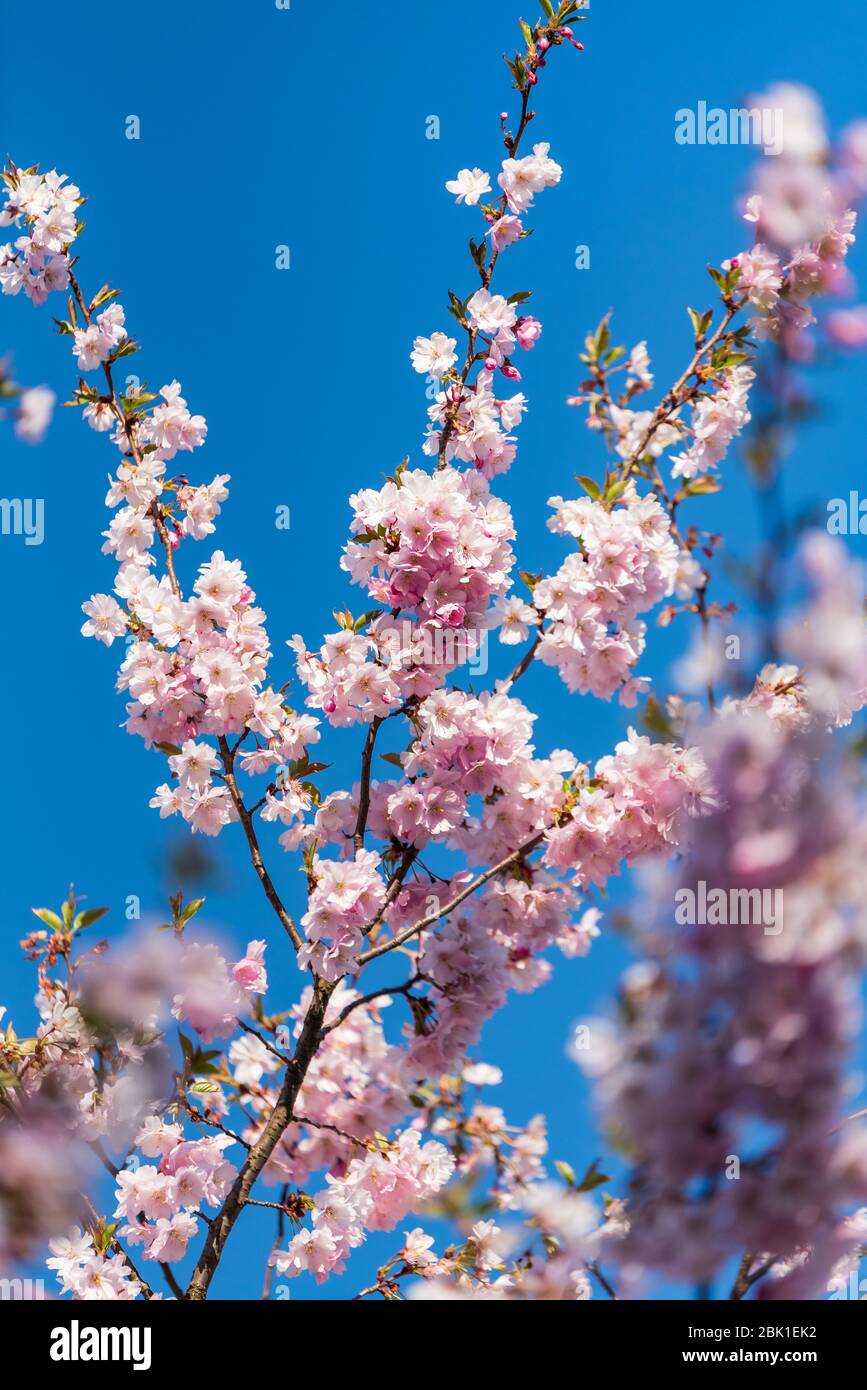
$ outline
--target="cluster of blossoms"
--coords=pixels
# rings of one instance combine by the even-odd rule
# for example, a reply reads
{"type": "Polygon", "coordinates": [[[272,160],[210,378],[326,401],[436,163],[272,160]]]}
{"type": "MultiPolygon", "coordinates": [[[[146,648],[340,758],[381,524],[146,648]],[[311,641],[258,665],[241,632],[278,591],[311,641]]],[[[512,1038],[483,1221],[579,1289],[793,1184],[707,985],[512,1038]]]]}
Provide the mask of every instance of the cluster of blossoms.
{"type": "Polygon", "coordinates": [[[286,1250],[276,1252],[272,1259],[279,1273],[293,1277],[306,1270],[321,1282],[333,1273],[340,1273],[351,1250],[363,1242],[367,1230],[390,1230],[411,1211],[424,1204],[450,1180],[455,1162],[446,1147],[433,1140],[423,1143],[417,1129],[407,1129],[385,1148],[374,1150],[350,1162],[342,1178],[328,1177],[328,1186],[314,1197],[311,1227],[302,1229],[289,1243],[286,1250]]]}
{"type": "Polygon", "coordinates": [[[51,292],[65,290],[69,284],[69,248],[80,230],[76,213],[83,200],[77,187],[66,183],[66,178],[53,171],[43,175],[35,169],[19,171],[10,163],[1,175],[6,189],[6,201],[0,209],[0,228],[14,227],[27,229],[14,242],[0,245],[0,292],[15,296],[22,290],[35,305],[43,304],[51,292]]]}
{"type": "MultiPolygon", "coordinates": [[[[761,1297],[818,1298],[862,1245],[862,1233],[850,1210],[867,1199],[867,1131],[862,1124],[840,1122],[850,1091],[844,1072],[860,1017],[856,978],[867,953],[865,902],[865,820],[860,799],[829,745],[828,704],[863,707],[864,615],[858,637],[861,668],[836,673],[839,687],[833,702],[811,704],[811,690],[827,696],[828,686],[815,675],[799,682],[796,668],[765,668],[754,697],[727,703],[702,740],[718,803],[710,814],[692,821],[684,859],[653,886],[657,920],[644,937],[649,959],[629,970],[623,982],[624,1014],[616,1031],[603,1021],[590,1026],[590,1047],[575,1054],[595,1077],[605,1119],[637,1156],[629,1228],[618,1256],[631,1273],[659,1269],[671,1276],[704,1283],[736,1252],[753,1251],[755,1264],[778,1257],[761,1297]],[[704,913],[690,909],[704,892],[708,906],[704,913]]],[[[828,659],[823,621],[831,563],[822,537],[824,565],[812,564],[819,583],[812,621],[797,624],[803,662],[819,674],[828,659]]],[[[834,588],[852,593],[858,580],[844,584],[839,556],[834,588]]]]}
{"type": "Polygon", "coordinates": [[[807,537],[800,550],[800,559],[804,574],[811,587],[810,601],[784,624],[783,637],[786,649],[798,663],[801,674],[802,695],[811,710],[835,727],[849,725],[854,713],[867,706],[867,645],[864,640],[865,570],[849,560],[843,547],[822,532],[807,537]]]}
{"type": "Polygon", "coordinates": [[[624,860],[631,862],[679,843],[685,825],[691,817],[706,815],[716,800],[713,782],[701,751],[695,747],[681,748],[669,743],[656,743],[630,729],[627,739],[596,763],[593,778],[580,785],[567,818],[546,834],[545,862],[554,869],[574,874],[574,882],[582,888],[588,884],[604,885],[624,860]]]}
{"type": "Polygon", "coordinates": [[[351,528],[354,538],[346,547],[342,564],[354,583],[363,584],[371,598],[392,610],[413,612],[420,623],[434,623],[447,628],[483,627],[491,601],[504,594],[514,559],[510,543],[515,533],[509,506],[491,495],[483,479],[448,468],[431,475],[422,470],[403,471],[379,491],[367,489],[349,499],[355,514],[351,528]]]}
{"type": "Polygon", "coordinates": [[[539,647],[539,660],[558,669],[569,690],[608,700],[617,690],[622,704],[633,705],[643,682],[631,675],[644,647],[645,625],[638,617],[675,591],[684,598],[701,584],[701,570],[693,558],[679,548],[672,536],[668,515],[653,495],[640,496],[632,483],[610,508],[588,497],[566,501],[560,497],[549,499],[555,515],[548,522],[551,531],[573,537],[579,545],[554,575],[533,585],[533,604],[545,620],[539,647]]]}
{"type": "Polygon", "coordinates": [[[587,1301],[594,1295],[589,1269],[616,1244],[624,1225],[618,1203],[612,1203],[603,1217],[590,1197],[552,1182],[539,1183],[524,1196],[525,1226],[499,1227],[493,1219],[474,1223],[463,1246],[447,1250],[439,1260],[421,1244],[419,1231],[408,1233],[407,1245],[398,1258],[416,1266],[412,1271],[424,1277],[410,1288],[409,1297],[416,1301],[587,1301]],[[418,1260],[418,1249],[424,1249],[426,1258],[418,1260]]]}
{"type": "MultiPolygon", "coordinates": [[[[122,561],[115,592],[127,602],[127,614],[109,596],[97,595],[83,606],[88,619],[81,631],[108,643],[128,629],[132,635],[119,673],[118,688],[130,692],[126,728],[143,737],[148,746],[164,746],[175,781],[161,785],[152,803],[163,816],[180,813],[194,829],[212,836],[237,815],[227,786],[212,779],[222,763],[213,745],[203,740],[202,735],[254,734],[256,747],[245,751],[240,765],[250,773],[288,768],[318,736],[314,718],[293,715],[266,681],[270,650],[263,617],[240,564],[218,551],[199,570],[190,600],[181,600],[168,577],[157,579],[149,572],[147,548],[153,541],[153,524],[140,512],[127,507],[113,522],[106,544],[122,561]]],[[[288,791],[269,802],[269,819],[291,804],[288,791]]],[[[196,530],[201,529],[204,505],[198,496],[196,530]]]]}
{"type": "Polygon", "coordinates": [[[125,1301],[137,1298],[142,1286],[131,1270],[121,1250],[109,1256],[105,1250],[97,1249],[92,1235],[75,1226],[69,1235],[52,1238],[49,1243],[53,1255],[45,1261],[49,1269],[54,1270],[62,1292],[71,1294],[75,1300],[102,1301],[125,1301]]]}
{"type": "Polygon", "coordinates": [[[180,1021],[189,1022],[201,1039],[206,1042],[230,1036],[236,1029],[238,1016],[247,1011],[252,996],[265,993],[267,986],[267,974],[264,963],[265,941],[255,940],[248,943],[245,956],[230,967],[214,943],[193,942],[185,946],[178,961],[176,985],[172,1013],[180,1021]]]}
{"type": "MultiPolygon", "coordinates": [[[[864,197],[863,166],[859,177],[857,153],[861,145],[844,131],[842,146],[849,156],[840,170],[829,167],[829,150],[820,108],[810,91],[785,83],[754,99],[755,105],[780,111],[785,138],[781,154],[761,161],[755,175],[756,190],[747,199],[743,217],[755,227],[756,244],[723,264],[725,292],[756,311],[749,326],[756,339],[776,341],[792,360],[809,360],[814,350],[806,330],[815,320],[808,302],[820,295],[838,295],[850,288],[851,280],[844,262],[853,242],[856,214],[849,202],[864,197]]],[[[672,477],[691,479],[710,470],[724,458],[729,445],[751,420],[747,399],[756,374],[736,356],[729,355],[695,399],[691,422],[677,427],[690,438],[686,450],[672,457],[672,477]]],[[[829,319],[829,334],[850,347],[866,345],[858,334],[859,310],[840,311],[829,319]]]]}
{"type": "Polygon", "coordinates": [[[474,1183],[499,1213],[518,1211],[526,1204],[527,1194],[547,1178],[544,1160],[549,1152],[545,1117],[537,1113],[523,1127],[510,1123],[501,1107],[483,1098],[479,1088],[499,1085],[503,1078],[501,1070],[482,1062],[470,1062],[459,1071],[428,1083],[422,1090],[431,1132],[450,1147],[456,1158],[456,1177],[467,1189],[474,1183]]]}
{"type": "Polygon", "coordinates": [[[487,479],[509,470],[517,449],[512,430],[519,424],[527,402],[522,393],[499,399],[493,386],[497,372],[510,381],[519,381],[522,375],[512,359],[516,348],[529,352],[539,340],[542,325],[536,317],[519,312],[526,295],[506,297],[489,289],[494,265],[501,252],[528,234],[520,217],[532,207],[535,195],[559,182],[563,170],[549,155],[550,145],[540,141],[529,155],[504,159],[498,181],[502,194],[497,205],[480,202],[491,190],[490,174],[478,168],[461,170],[446,186],[460,204],[480,205],[488,226],[491,256],[484,240],[472,248],[483,285],[463,302],[451,295],[451,309],[468,336],[468,356],[463,372],[457,370],[456,340],[439,331],[415,339],[411,358],[414,369],[442,385],[428,411],[430,421],[423,451],[444,461],[456,459],[469,464],[487,479]],[[480,366],[473,381],[469,379],[474,365],[480,366]]]}
{"type": "Polygon", "coordinates": [[[308,911],[301,920],[308,941],[299,953],[299,964],[304,968],[310,964],[320,977],[335,982],[352,969],[354,958],[361,946],[363,928],[372,922],[385,897],[385,883],[379,871],[381,861],[378,853],[362,849],[350,860],[314,859],[312,870],[315,885],[310,895],[308,911]]]}
{"type": "Polygon", "coordinates": [[[419,1299],[587,1299],[592,1295],[586,1262],[603,1257],[622,1226],[619,1203],[611,1203],[604,1219],[588,1197],[549,1182],[543,1162],[547,1149],[544,1119],[537,1115],[525,1127],[510,1126],[501,1108],[478,1099],[467,1105],[469,1088],[496,1084],[503,1078],[498,1069],[479,1062],[422,1087],[416,1100],[431,1131],[441,1142],[421,1143],[418,1128],[403,1131],[387,1149],[378,1144],[354,1159],[309,1203],[313,1221],[272,1257],[278,1271],[291,1277],[308,1270],[320,1281],[343,1270],[344,1261],[370,1230],[391,1230],[405,1215],[435,1195],[452,1175],[469,1192],[476,1184],[488,1211],[492,1200],[498,1212],[524,1217],[536,1234],[516,1225],[502,1227],[494,1219],[474,1219],[475,1202],[467,1201],[466,1237],[437,1256],[433,1238],[420,1227],[405,1232],[405,1244],[379,1271],[377,1285],[366,1293],[396,1294],[401,1282],[421,1276],[423,1282],[411,1284],[408,1296],[419,1299]]]}
{"type": "MultiPolygon", "coordinates": [[[[575,774],[576,758],[562,750],[548,759],[535,759],[530,740],[534,716],[514,696],[484,693],[477,697],[455,690],[439,690],[420,702],[412,714],[416,737],[401,759],[406,781],[370,782],[367,826],[376,837],[414,851],[434,840],[461,851],[474,863],[493,862],[540,838],[556,821],[564,803],[564,774],[575,774]],[[470,798],[482,797],[482,816],[472,815],[470,798]]],[[[492,966],[502,958],[513,986],[528,989],[546,977],[546,968],[535,957],[554,942],[570,955],[585,951],[594,932],[592,919],[577,925],[571,919],[576,897],[556,879],[540,875],[526,895],[516,880],[501,899],[499,885],[492,885],[478,903],[479,924],[453,918],[427,946],[423,973],[443,995],[438,1026],[431,1031],[422,1051],[442,1047],[455,1026],[445,1011],[446,1004],[460,1016],[476,1011],[475,1037],[482,1020],[497,1007],[499,971],[492,966]],[[470,955],[470,969],[478,971],[478,989],[470,988],[463,962],[470,955]]],[[[309,939],[302,959],[315,959],[317,972],[331,980],[351,969],[365,929],[382,918],[395,931],[438,909],[470,879],[461,871],[433,895],[432,884],[404,885],[387,905],[379,855],[354,849],[353,834],[357,822],[359,787],[352,793],[334,792],[319,806],[311,832],[316,844],[336,844],[342,857],[332,862],[317,854],[310,867],[314,885],[304,925],[309,939]]]]}
{"type": "MultiPolygon", "coordinates": [[[[518,138],[508,134],[496,203],[486,171],[465,168],[446,187],[485,218],[487,235],[470,249],[482,286],[449,306],[469,342],[464,364],[445,332],[414,340],[412,366],[438,383],[424,452],[439,459],[434,473],[402,465],[382,488],[358,491],[343,568],[377,607],[359,618],[343,612],[317,652],[292,639],[299,682],[332,727],[367,725],[360,781],[320,798],[306,750],[319,739],[317,718],[294,713],[270,679],[271,645],[244,568],[217,549],[184,595],[174,564],[185,543],[213,535],[229,477],[198,486],[168,465],[205,444],[207,423],[189,410],[178,383],[119,397],[111,368],[137,349],[112,289],[85,305],[68,260],[79,194],[54,175],[8,171],[5,223],[26,224],[27,235],[0,253],[0,284],[38,300],[70,282],[80,317],[61,324],[81,373],[100,372],[74,395],[88,424],[117,448],[104,549],[119,565],[114,591],[85,603],[85,635],[126,644],[118,684],[128,697],[126,728],[166,756],[169,774],[151,804],[210,836],[241,819],[256,870],[310,980],[294,1007],[266,1014],[263,940],[232,965],[214,943],[186,939],[187,912],[173,900],[171,929],[128,951],[77,960],[72,943],[89,922],[70,901],[25,943],[40,967],[40,1024],[33,1040],[0,1034],[0,1060],[24,1095],[20,1124],[0,1119],[0,1253],[71,1228],[81,1179],[68,1156],[95,1139],[134,1156],[116,1172],[116,1225],[53,1240],[51,1266],[72,1297],[130,1298],[147,1289],[117,1245],[121,1239],[164,1266],[184,1259],[208,1208],[221,1208],[189,1287],[202,1297],[252,1177],[283,1189],[277,1208],[295,1232],[270,1258],[279,1274],[336,1275],[369,1231],[391,1230],[458,1178],[464,1239],[439,1256],[417,1226],[374,1289],[390,1297],[401,1279],[421,1275],[419,1298],[588,1299],[602,1259],[705,1281],[737,1249],[778,1257],[775,1290],[839,1281],[861,1238],[867,1185],[864,1133],[834,1130],[846,1092],[842,1075],[857,1011],[850,973],[865,958],[863,826],[819,758],[820,724],[846,722],[867,696],[860,581],[818,545],[808,559],[820,596],[790,636],[798,667],[766,668],[749,697],[725,702],[700,747],[630,733],[591,769],[563,748],[536,757],[532,714],[511,689],[533,657],[556,667],[569,689],[632,705],[646,682],[634,675],[647,635],[642,616],[673,593],[699,610],[707,578],[675,527],[675,510],[749,421],[748,328],[729,335],[695,316],[697,365],[655,412],[630,407],[653,383],[646,343],[632,348],[620,398],[609,395],[607,320],[587,349],[592,427],[604,433],[615,468],[581,500],[552,499],[551,529],[577,543],[555,576],[528,580],[530,602],[511,596],[513,516],[489,485],[512,464],[524,395],[499,396],[496,382],[521,380],[513,357],[538,343],[541,323],[490,285],[499,254],[527,233],[522,217],[562,172],[543,143],[520,156],[530,91],[552,45],[571,40],[569,1],[525,31],[528,53],[511,67],[524,100],[518,138]],[[639,1155],[631,1211],[612,1201],[602,1214],[585,1194],[605,1178],[547,1182],[545,1121],[537,1115],[521,1128],[467,1090],[500,1077],[467,1055],[510,990],[534,990],[550,976],[549,949],[584,956],[598,934],[600,914],[583,896],[635,861],[688,842],[680,879],[787,891],[785,936],[699,927],[675,941],[656,928],[646,963],[626,977],[624,1026],[589,1052],[608,1120],[639,1155]],[[495,626],[506,643],[533,641],[526,660],[492,694],[453,689],[448,679],[495,626]],[[258,812],[302,858],[308,896],[298,931],[264,868],[251,819],[258,812]],[[389,781],[371,776],[378,725],[398,715],[411,735],[389,781]],[[368,961],[389,951],[413,971],[392,993],[352,989],[368,961]],[[684,488],[669,500],[655,463],[664,449],[687,440],[671,471],[684,488]],[[434,874],[420,859],[429,846],[462,855],[462,866],[434,874]],[[255,807],[239,791],[236,770],[270,778],[255,807]],[[50,1151],[29,1172],[29,1154],[64,1134],[65,1182],[50,1151]],[[718,1182],[723,1162],[741,1151],[744,1171],[738,1185],[718,1182]],[[399,1044],[383,1026],[387,1008],[409,1011],[399,1044]],[[168,1067],[170,1019],[182,1024],[180,1067],[168,1067]],[[57,1204],[36,1214],[33,1191],[51,1182],[57,1204]],[[248,1150],[242,1174],[224,1155],[235,1142],[248,1150]]],[[[749,208],[761,240],[718,277],[727,314],[750,304],[763,316],[756,333],[780,339],[806,325],[808,295],[840,287],[854,218],[834,191],[794,236],[766,179],[749,208]]],[[[863,139],[850,141],[848,188],[866,180],[863,139]]]]}
{"type": "MultiPolygon", "coordinates": [[[[821,107],[811,91],[795,84],[779,84],[753,99],[754,104],[781,112],[782,149],[776,158],[763,159],[755,169],[754,190],[746,200],[744,216],[755,228],[756,244],[727,265],[737,270],[736,287],[761,314],[754,326],[759,336],[779,341],[790,358],[803,361],[812,355],[814,348],[805,330],[815,320],[807,301],[819,295],[840,295],[851,289],[851,279],[845,265],[856,219],[852,204],[863,199],[867,188],[864,122],[857,122],[843,131],[834,161],[821,107]]],[[[829,336],[848,346],[864,346],[867,338],[858,334],[859,310],[840,310],[828,320],[829,336]]]]}
{"type": "Polygon", "coordinates": [[[153,1117],[146,1122],[137,1138],[137,1149],[146,1156],[160,1159],[157,1165],[137,1162],[133,1170],[125,1169],[118,1173],[116,1218],[122,1219],[118,1234],[132,1245],[142,1244],[144,1258],[169,1263],[181,1260],[186,1253],[189,1241],[195,1237],[200,1229],[196,1214],[202,1206],[218,1207],[237,1173],[236,1167],[224,1157],[224,1150],[235,1142],[230,1136],[221,1134],[186,1140],[180,1125],[164,1123],[153,1117]]]}
{"type": "Polygon", "coordinates": [[[73,351],[80,371],[85,372],[94,370],[106,362],[126,338],[125,325],[125,313],[120,303],[111,303],[109,307],[95,317],[90,325],[73,331],[73,351]]]}
{"type": "MultiPolygon", "coordinates": [[[[816,351],[808,330],[815,321],[810,303],[821,295],[840,296],[853,288],[845,259],[854,240],[855,212],[852,207],[867,194],[867,141],[864,122],[857,122],[843,132],[834,159],[820,106],[808,89],[785,83],[752,100],[753,107],[778,112],[784,134],[782,145],[756,167],[751,195],[745,200],[744,217],[755,229],[755,244],[711,271],[726,313],[720,326],[712,329],[713,313],[691,313],[697,354],[686,374],[655,411],[633,409],[633,399],[653,384],[646,344],[638,343],[623,363],[624,348],[610,348],[607,317],[587,340],[582,359],[590,369],[580,395],[570,398],[571,405],[589,403],[588,427],[604,433],[607,443],[625,463],[619,479],[624,482],[637,467],[653,478],[655,461],[674,444],[682,446],[671,457],[671,476],[683,484],[676,500],[696,492],[715,491],[718,484],[708,477],[752,419],[749,398],[757,376],[749,364],[753,347],[767,338],[776,343],[782,359],[809,361],[816,351]],[[618,394],[611,392],[611,373],[626,369],[626,387],[618,394]],[[730,329],[731,322],[745,308],[750,316],[740,328],[730,329]]],[[[828,339],[847,347],[867,347],[867,308],[858,306],[829,313],[825,323],[828,339]]],[[[654,489],[664,496],[663,484],[657,473],[654,489]]]]}
{"type": "Polygon", "coordinates": [[[347,545],[341,564],[355,582],[363,585],[372,600],[388,608],[327,636],[318,654],[309,652],[300,637],[293,639],[299,677],[309,691],[307,704],[324,711],[331,725],[340,726],[385,716],[398,710],[403,699],[423,697],[442,684],[450,670],[475,656],[485,633],[495,620],[490,606],[506,594],[514,561],[510,542],[516,535],[508,505],[491,496],[483,478],[447,468],[434,474],[402,469],[378,491],[367,489],[352,497],[354,538],[347,545]]]}
{"type": "Polygon", "coordinates": [[[721,372],[715,382],[715,391],[700,396],[693,410],[690,426],[690,442],[684,452],[672,456],[671,477],[691,479],[713,469],[724,458],[733,439],[742,432],[752,418],[747,403],[755,373],[747,365],[740,365],[721,372]]]}
{"type": "MultiPolygon", "coordinates": [[[[485,478],[489,479],[508,470],[516,455],[516,440],[510,432],[519,424],[527,405],[525,396],[520,392],[505,398],[498,398],[493,389],[493,374],[489,366],[478,373],[471,389],[455,386],[441,393],[428,412],[432,422],[425,439],[422,452],[433,457],[440,453],[444,421],[449,420],[451,428],[445,447],[445,457],[469,463],[485,478]]],[[[503,317],[518,324],[510,305],[503,317]]],[[[516,369],[506,364],[502,369],[505,374],[516,373],[516,369]]],[[[500,296],[489,296],[492,300],[507,304],[500,296]]],[[[473,299],[488,292],[479,290],[473,299]]],[[[501,330],[498,336],[503,337],[507,330],[501,330]]],[[[493,363],[495,358],[489,357],[486,361],[493,363]]]]}
{"type": "MultiPolygon", "coordinates": [[[[405,1048],[386,1040],[382,1015],[392,1002],[387,995],[367,1003],[356,991],[339,984],[331,996],[325,1018],[325,1034],[300,1088],[296,1109],[301,1118],[287,1126],[263,1173],[269,1184],[304,1184],[310,1175],[324,1169],[338,1176],[372,1135],[389,1132],[412,1111],[413,1079],[405,1048]]],[[[278,1096],[268,1079],[280,1066],[279,1059],[255,1037],[247,1036],[231,1044],[229,1055],[234,1080],[243,1103],[264,1124],[278,1096]]],[[[309,987],[290,1011],[286,1041],[299,1038],[313,992],[309,987]]],[[[250,1126],[243,1135],[251,1143],[258,1137],[262,1127],[250,1126]]]]}
{"type": "Polygon", "coordinates": [[[603,1214],[585,1192],[602,1180],[593,1167],[580,1185],[568,1164],[556,1164],[568,1187],[550,1180],[543,1161],[548,1151],[545,1121],[537,1114],[525,1126],[510,1125],[502,1109],[479,1096],[471,1099],[471,1089],[496,1085],[503,1079],[499,1069],[483,1063],[470,1063],[457,1074],[443,1076],[419,1089],[431,1130],[455,1155],[455,1178],[464,1194],[463,1238],[436,1254],[433,1238],[419,1228],[406,1232],[405,1245],[380,1271],[376,1292],[393,1291],[403,1280],[422,1277],[409,1285],[408,1297],[420,1300],[588,1300],[593,1292],[589,1269],[597,1270],[626,1227],[622,1203],[607,1198],[603,1214]]]}
{"type": "Polygon", "coordinates": [[[422,1035],[412,1037],[409,1048],[409,1065],[420,1076],[432,1076],[451,1070],[479,1040],[484,1024],[505,1002],[508,979],[506,948],[496,940],[476,915],[452,917],[442,930],[428,938],[420,955],[418,970],[435,985],[432,997],[436,1021],[427,1021],[422,1035]]]}

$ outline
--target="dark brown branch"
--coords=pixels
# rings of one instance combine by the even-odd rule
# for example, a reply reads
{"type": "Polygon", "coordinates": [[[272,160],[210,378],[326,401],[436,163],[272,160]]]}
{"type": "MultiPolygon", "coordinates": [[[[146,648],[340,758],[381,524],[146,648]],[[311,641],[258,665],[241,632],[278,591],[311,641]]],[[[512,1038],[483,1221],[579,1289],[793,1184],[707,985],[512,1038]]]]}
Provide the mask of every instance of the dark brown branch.
{"type": "Polygon", "coordinates": [[[742,1260],[736,1278],[729,1296],[729,1301],[736,1301],[742,1299],[756,1283],[760,1281],[773,1267],[777,1262],[779,1256],[773,1256],[767,1259],[754,1271],[750,1273],[755,1258],[755,1254],[747,1253],[742,1260]]]}
{"type": "Polygon", "coordinates": [[[293,1060],[287,1067],[277,1102],[260,1136],[251,1149],[219,1212],[211,1223],[206,1240],[185,1296],[189,1301],[202,1301],[207,1298],[209,1287],[222,1255],[227,1240],[241,1212],[249,1199],[252,1188],[292,1119],[293,1108],[308,1068],[316,1052],[328,1002],[335,984],[315,980],[313,995],[305,1017],[293,1060]]]}
{"type": "Polygon", "coordinates": [[[323,1038],[335,1030],[358,1008],[368,1003],[374,1002],[378,999],[395,994],[401,994],[411,998],[411,988],[419,982],[421,977],[414,975],[411,979],[400,985],[389,988],[385,987],[359,997],[347,1004],[334,1022],[324,1029],[322,1034],[323,1038]]]}
{"type": "Polygon", "coordinates": [[[447,916],[464,901],[492,878],[508,869],[522,857],[539,846],[545,835],[541,832],[524,845],[520,847],[494,866],[487,870],[466,886],[447,904],[397,935],[392,939],[366,951],[357,958],[357,963],[361,966],[382,955],[396,949],[442,918],[447,916]]]}
{"type": "Polygon", "coordinates": [[[234,755],[225,736],[219,736],[218,742],[224,769],[224,778],[247,840],[253,866],[261,882],[267,898],[290,938],[297,952],[303,944],[301,936],[292,918],[284,906],[264,864],[252,819],[238,788],[234,772],[234,755]]]}
{"type": "Polygon", "coordinates": [[[363,847],[370,802],[371,763],[377,734],[383,721],[381,717],[375,717],[369,725],[362,757],[358,813],[354,835],[354,843],[356,855],[363,847]]]}

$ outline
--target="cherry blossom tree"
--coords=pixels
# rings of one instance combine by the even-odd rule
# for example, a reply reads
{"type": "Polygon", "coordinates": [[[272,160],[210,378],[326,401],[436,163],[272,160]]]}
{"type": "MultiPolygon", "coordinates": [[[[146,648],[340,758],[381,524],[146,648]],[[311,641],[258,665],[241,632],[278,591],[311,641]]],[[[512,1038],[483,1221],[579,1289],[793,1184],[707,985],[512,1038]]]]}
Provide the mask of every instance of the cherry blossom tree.
{"type": "MultiPolygon", "coordinates": [[[[551,497],[549,528],[564,541],[564,560],[551,575],[519,568],[517,528],[495,480],[515,463],[524,399],[519,361],[539,345],[543,327],[508,279],[509,248],[529,235],[534,202],[563,178],[535,111],[549,63],[577,58],[581,0],[545,1],[508,63],[517,110],[500,116],[501,168],[463,167],[445,186],[472,231],[467,282],[447,297],[448,317],[412,344],[411,366],[436,385],[423,440],[383,484],[355,492],[342,569],[365,596],[310,647],[296,634],[273,650],[247,567],[217,548],[198,563],[190,551],[215,536],[230,477],[191,482],[185,458],[206,446],[207,421],[189,408],[179,382],[122,389],[119,365],[141,351],[114,287],[85,288],[80,190],[57,172],[6,165],[1,290],[67,306],[55,322],[79,374],[70,402],[113,455],[103,552],[116,567],[112,588],[85,601],[82,634],[119,650],[126,730],[154,753],[154,810],[207,836],[242,835],[264,896],[283,930],[280,977],[295,968],[295,995],[273,999],[261,939],[232,962],[199,926],[204,901],[172,896],[167,921],[108,949],[83,935],[103,915],[69,894],[21,943],[37,968],[39,1021],[31,1034],[9,1020],[0,1036],[0,1256],[12,1265],[46,1247],[62,1292],[78,1299],[205,1298],[248,1206],[274,1211],[275,1241],[262,1254],[264,1298],[275,1278],[344,1276],[345,1298],[575,1299],[646,1297],[658,1272],[711,1290],[734,1262],[732,1296],[820,1297],[856,1268],[867,1229],[867,1129],[846,1111],[866,937],[863,798],[839,740],[867,697],[862,575],[827,534],[808,537],[797,561],[809,588],[792,609],[776,545],[764,577],[767,651],[743,689],[728,688],[719,650],[732,605],[716,597],[713,502],[735,441],[743,436],[761,487],[783,465],[778,439],[819,311],[829,344],[862,346],[864,309],[820,308],[848,286],[845,262],[867,176],[865,125],[850,127],[832,157],[816,101],[801,88],[778,88],[759,100],[786,110],[786,147],[759,167],[744,208],[746,247],[711,271],[714,306],[688,312],[683,371],[655,402],[649,345],[617,346],[609,315],[586,336],[573,406],[584,410],[602,461],[576,495],[551,497]],[[544,1117],[518,1127],[480,1093],[501,1076],[474,1054],[487,1020],[516,992],[545,987],[555,956],[584,957],[603,928],[599,892],[626,867],[635,867],[645,909],[633,935],[637,956],[610,1016],[588,1022],[574,1055],[593,1077],[606,1137],[630,1167],[621,1191],[595,1164],[583,1177],[549,1156],[544,1117]],[[591,767],[576,749],[551,748],[518,690],[534,661],[575,692],[636,710],[628,736],[591,767]],[[785,919],[678,921],[674,899],[703,883],[725,894],[785,892],[785,919]],[[653,692],[640,666],[651,614],[692,634],[675,693],[653,692]],[[517,650],[509,677],[480,690],[471,665],[491,634],[517,650]],[[361,1290],[350,1256],[373,1231],[395,1231],[393,1256],[361,1290]],[[330,746],[353,737],[358,746],[355,784],[322,792],[330,746]],[[283,855],[304,871],[307,910],[294,916],[285,905],[283,855]],[[116,1207],[101,1212],[90,1195],[93,1157],[113,1175],[116,1207]],[[394,745],[386,781],[374,776],[382,731],[394,745]],[[426,1212],[452,1224],[440,1248],[423,1224],[426,1212]]],[[[52,403],[18,395],[18,433],[36,437],[52,403]]]]}

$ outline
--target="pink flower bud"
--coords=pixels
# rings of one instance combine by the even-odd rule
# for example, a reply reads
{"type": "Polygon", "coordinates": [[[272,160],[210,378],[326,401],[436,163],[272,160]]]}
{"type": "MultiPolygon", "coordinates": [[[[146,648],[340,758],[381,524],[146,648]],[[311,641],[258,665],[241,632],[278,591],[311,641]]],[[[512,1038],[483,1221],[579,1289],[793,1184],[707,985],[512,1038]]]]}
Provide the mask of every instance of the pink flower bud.
{"type": "Polygon", "coordinates": [[[534,347],[541,334],[542,326],[539,320],[532,316],[523,316],[515,323],[515,331],[518,343],[523,350],[528,351],[534,347]]]}

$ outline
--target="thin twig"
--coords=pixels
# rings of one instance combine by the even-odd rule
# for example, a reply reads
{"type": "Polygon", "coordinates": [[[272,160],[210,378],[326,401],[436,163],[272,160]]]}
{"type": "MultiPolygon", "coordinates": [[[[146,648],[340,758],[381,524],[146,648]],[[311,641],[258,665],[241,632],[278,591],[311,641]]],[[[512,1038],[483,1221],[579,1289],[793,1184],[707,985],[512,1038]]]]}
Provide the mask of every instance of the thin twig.
{"type": "Polygon", "coordinates": [[[252,863],[270,904],[284,927],[297,952],[304,943],[292,918],[285,907],[265,866],[251,816],[239,791],[234,773],[234,752],[230,749],[227,739],[221,735],[218,742],[224,769],[224,778],[247,840],[252,863]]]}
{"type": "Polygon", "coordinates": [[[399,947],[451,912],[492,878],[508,869],[526,854],[536,848],[544,840],[544,832],[540,832],[525,844],[514,851],[496,865],[487,870],[466,886],[448,903],[412,926],[407,928],[392,939],[368,950],[357,957],[358,966],[363,966],[370,961],[399,947]]]}

